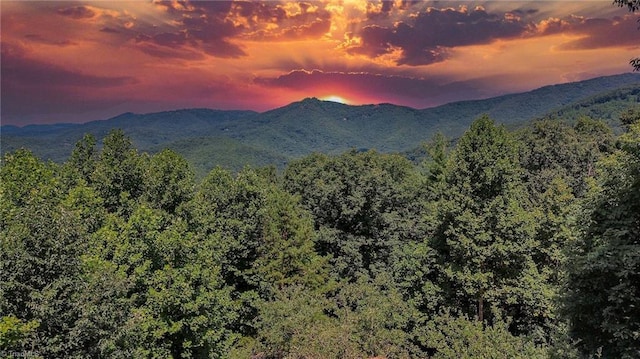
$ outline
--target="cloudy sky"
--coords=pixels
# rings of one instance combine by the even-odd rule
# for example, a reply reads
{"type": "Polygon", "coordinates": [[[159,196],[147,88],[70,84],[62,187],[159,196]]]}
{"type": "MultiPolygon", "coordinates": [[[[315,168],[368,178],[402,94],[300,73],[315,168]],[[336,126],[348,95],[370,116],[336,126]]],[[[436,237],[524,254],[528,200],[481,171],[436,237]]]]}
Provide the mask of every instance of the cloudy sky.
{"type": "Polygon", "coordinates": [[[420,109],[458,100],[485,98],[506,93],[524,91],[547,85],[631,71],[627,61],[640,53],[637,16],[612,5],[610,0],[578,1],[378,1],[334,0],[301,2],[285,1],[1,1],[1,124],[80,122],[106,118],[128,111],[140,113],[191,107],[266,110],[308,97],[343,99],[353,104],[390,102],[420,109]]]}

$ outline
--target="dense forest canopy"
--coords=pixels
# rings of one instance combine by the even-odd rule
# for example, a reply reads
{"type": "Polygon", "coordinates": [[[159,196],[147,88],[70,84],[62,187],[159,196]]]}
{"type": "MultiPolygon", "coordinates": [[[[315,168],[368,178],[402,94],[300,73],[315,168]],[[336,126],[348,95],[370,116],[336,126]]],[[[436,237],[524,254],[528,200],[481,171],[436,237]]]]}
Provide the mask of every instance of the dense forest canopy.
{"type": "Polygon", "coordinates": [[[447,358],[638,358],[640,349],[640,117],[635,109],[620,116],[624,132],[616,136],[605,122],[583,117],[572,125],[549,118],[512,132],[483,115],[454,144],[439,134],[424,145],[426,160],[416,165],[401,155],[352,150],[338,155],[313,154],[290,162],[285,169],[247,167],[236,174],[218,167],[196,182],[191,163],[168,149],[152,155],[138,151],[120,129],[110,132],[100,149],[90,134],[78,142],[66,163],[43,162],[24,148],[4,155],[0,170],[0,355],[51,358],[447,358]]]}

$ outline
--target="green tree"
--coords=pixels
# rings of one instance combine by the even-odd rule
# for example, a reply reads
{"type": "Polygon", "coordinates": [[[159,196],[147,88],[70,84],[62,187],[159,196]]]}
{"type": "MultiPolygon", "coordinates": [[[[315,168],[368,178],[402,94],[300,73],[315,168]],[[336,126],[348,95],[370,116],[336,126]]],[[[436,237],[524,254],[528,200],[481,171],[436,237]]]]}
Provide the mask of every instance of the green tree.
{"type": "Polygon", "coordinates": [[[567,286],[564,309],[570,321],[570,334],[577,340],[579,349],[586,355],[601,355],[607,358],[636,358],[640,352],[640,178],[640,123],[631,124],[628,132],[621,136],[620,149],[600,165],[605,174],[601,185],[587,205],[581,238],[573,249],[568,267],[567,286]]]}
{"type": "Polygon", "coordinates": [[[164,150],[150,158],[144,177],[143,198],[154,208],[158,208],[173,214],[180,205],[190,200],[194,192],[194,175],[187,161],[171,150],[164,150]]]}
{"type": "Polygon", "coordinates": [[[203,181],[194,198],[193,226],[198,229],[198,236],[210,241],[222,268],[222,275],[226,284],[234,288],[232,295],[242,306],[239,320],[234,328],[237,332],[250,336],[255,336],[255,320],[258,315],[258,302],[272,300],[279,288],[292,285],[300,285],[312,289],[327,282],[325,261],[313,251],[313,220],[293,196],[285,192],[269,179],[262,176],[250,169],[245,169],[234,178],[228,171],[216,168],[203,181]]]}
{"type": "Polygon", "coordinates": [[[449,152],[449,142],[444,135],[438,132],[426,146],[426,150],[429,157],[422,165],[426,168],[428,183],[433,191],[437,192],[442,189],[437,186],[445,182],[446,168],[449,152]]]}
{"type": "Polygon", "coordinates": [[[113,212],[127,210],[132,206],[131,201],[136,199],[142,194],[143,188],[143,168],[140,157],[129,139],[122,130],[112,130],[104,140],[104,144],[94,171],[91,176],[91,182],[98,193],[104,200],[105,206],[109,212],[113,212]]]}
{"type": "Polygon", "coordinates": [[[436,359],[463,359],[486,358],[501,358],[506,359],[519,358],[523,359],[536,358],[544,359],[548,357],[546,348],[537,346],[530,339],[512,335],[508,330],[505,322],[499,321],[491,325],[485,326],[477,321],[470,320],[463,316],[458,318],[445,313],[434,318],[425,328],[425,336],[428,340],[427,344],[433,353],[430,357],[436,359]]]}
{"type": "Polygon", "coordinates": [[[558,120],[545,119],[535,122],[518,133],[519,139],[522,143],[520,157],[522,166],[525,170],[525,176],[529,192],[536,200],[551,187],[554,180],[559,179],[568,184],[578,195],[582,195],[586,187],[587,172],[583,168],[581,157],[582,147],[581,140],[575,130],[570,126],[558,120]]]}
{"type": "Polygon", "coordinates": [[[314,154],[290,164],[284,172],[284,187],[290,192],[300,196],[303,204],[312,214],[317,232],[316,249],[321,255],[330,255],[335,275],[354,278],[362,274],[374,276],[380,272],[385,272],[393,259],[394,248],[404,241],[414,240],[423,236],[424,226],[420,214],[423,203],[420,199],[422,180],[417,171],[408,160],[395,155],[384,155],[371,151],[361,153],[351,151],[335,157],[314,154]]]}
{"type": "Polygon", "coordinates": [[[80,274],[79,256],[87,247],[86,231],[77,213],[63,205],[64,193],[61,189],[60,180],[55,174],[56,168],[49,164],[44,164],[27,151],[20,151],[5,156],[0,173],[0,222],[0,316],[16,330],[21,333],[22,339],[14,338],[13,349],[30,350],[36,348],[40,354],[46,357],[66,357],[71,355],[77,343],[70,333],[76,322],[77,312],[73,305],[73,298],[80,284],[80,274]]]}
{"type": "Polygon", "coordinates": [[[640,108],[636,107],[637,108],[633,108],[629,109],[625,112],[620,115],[619,119],[624,128],[628,131],[633,124],[639,122],[640,122],[640,108]]]}
{"type": "Polygon", "coordinates": [[[271,358],[283,357],[306,358],[361,358],[378,356],[392,358],[424,357],[424,355],[409,339],[412,334],[409,329],[416,313],[414,309],[404,301],[400,293],[393,285],[391,276],[382,275],[372,280],[362,275],[354,283],[343,282],[329,291],[312,291],[296,286],[285,287],[278,291],[277,300],[263,303],[260,307],[260,319],[257,339],[258,343],[254,344],[253,351],[271,358]]]}
{"type": "Polygon", "coordinates": [[[480,321],[491,320],[497,315],[512,316],[521,322],[513,324],[516,331],[530,331],[532,326],[544,324],[549,318],[545,317],[547,311],[541,309],[550,306],[543,282],[539,280],[539,274],[532,255],[537,244],[535,238],[536,228],[535,219],[521,179],[522,171],[519,165],[517,146],[503,127],[495,125],[486,115],[475,121],[460,140],[451,157],[447,171],[447,190],[442,206],[442,222],[432,244],[438,250],[444,278],[443,285],[454,307],[474,316],[480,321]]]}
{"type": "Polygon", "coordinates": [[[598,160],[614,150],[615,144],[615,139],[612,130],[604,121],[592,119],[588,117],[580,117],[574,127],[583,145],[582,152],[582,160],[583,170],[589,176],[594,176],[595,172],[594,168],[598,160]]]}
{"type": "Polygon", "coordinates": [[[35,331],[39,325],[39,323],[36,319],[26,323],[12,315],[0,317],[0,348],[7,350],[19,350],[25,347],[23,344],[26,340],[34,336],[35,331]]]}
{"type": "Polygon", "coordinates": [[[210,242],[201,240],[193,233],[189,232],[187,223],[160,210],[141,205],[136,207],[126,220],[112,213],[101,229],[96,232],[91,251],[84,259],[84,272],[88,279],[88,291],[82,298],[89,303],[79,304],[83,311],[83,332],[87,342],[97,344],[96,356],[124,357],[181,358],[206,357],[223,358],[235,337],[229,328],[235,319],[237,310],[230,296],[231,289],[225,285],[220,274],[220,264],[210,242]]]}
{"type": "Polygon", "coordinates": [[[64,170],[67,171],[74,181],[74,182],[80,179],[84,180],[86,183],[91,184],[92,179],[91,177],[96,168],[96,164],[98,160],[98,151],[96,148],[96,141],[94,136],[90,134],[85,134],[82,139],[76,143],[70,157],[64,165],[64,170]]]}
{"type": "Polygon", "coordinates": [[[549,189],[553,182],[559,179],[567,184],[575,196],[579,198],[584,196],[588,187],[588,183],[596,174],[594,169],[597,162],[604,156],[613,150],[614,140],[611,130],[604,122],[581,117],[573,127],[558,120],[548,119],[537,121],[518,133],[518,138],[523,144],[520,148],[520,162],[525,171],[525,176],[530,195],[536,200],[540,200],[541,195],[549,189]]]}

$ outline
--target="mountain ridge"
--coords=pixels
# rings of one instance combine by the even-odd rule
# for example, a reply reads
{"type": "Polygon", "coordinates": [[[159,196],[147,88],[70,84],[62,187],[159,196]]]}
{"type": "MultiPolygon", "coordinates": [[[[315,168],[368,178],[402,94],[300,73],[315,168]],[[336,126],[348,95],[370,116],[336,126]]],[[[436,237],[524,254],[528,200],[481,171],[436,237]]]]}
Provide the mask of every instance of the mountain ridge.
{"type": "MultiPolygon", "coordinates": [[[[244,110],[184,109],[143,114],[124,113],[109,119],[76,124],[32,125],[23,127],[1,126],[2,153],[26,146],[41,158],[64,161],[70,154],[74,144],[86,133],[91,133],[100,141],[113,128],[122,128],[139,150],[153,152],[169,147],[188,157],[198,158],[209,156],[199,146],[218,152],[209,154],[222,166],[237,169],[245,165],[264,165],[272,158],[280,165],[290,159],[314,152],[338,153],[351,148],[362,149],[374,148],[382,152],[400,152],[409,150],[428,140],[438,131],[451,138],[457,137],[479,116],[487,114],[498,122],[510,127],[517,127],[536,119],[551,115],[559,116],[573,106],[584,108],[600,107],[595,113],[608,112],[609,122],[626,106],[637,104],[640,92],[640,75],[628,73],[563,84],[545,86],[528,92],[504,95],[487,99],[462,101],[424,109],[419,109],[386,103],[376,104],[350,105],[313,98],[307,98],[264,112],[244,110]],[[601,102],[616,101],[616,109],[608,108],[601,102]],[[237,151],[238,159],[224,146],[229,146],[237,151]],[[206,137],[210,139],[214,145],[207,145],[206,137]],[[226,153],[228,158],[221,157],[219,153],[226,153]]],[[[210,165],[212,161],[199,161],[210,165]]]]}

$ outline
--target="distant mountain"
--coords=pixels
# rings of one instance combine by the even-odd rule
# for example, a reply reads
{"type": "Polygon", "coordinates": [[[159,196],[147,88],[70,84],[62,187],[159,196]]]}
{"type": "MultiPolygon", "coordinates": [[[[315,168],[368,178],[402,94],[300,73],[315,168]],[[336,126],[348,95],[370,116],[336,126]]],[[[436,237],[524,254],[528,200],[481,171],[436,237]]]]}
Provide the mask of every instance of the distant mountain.
{"type": "Polygon", "coordinates": [[[226,125],[242,118],[258,114],[252,111],[228,111],[205,109],[188,109],[145,114],[125,113],[107,120],[95,121],[79,124],[47,125],[31,125],[20,128],[13,126],[1,126],[2,152],[11,151],[23,147],[29,148],[38,156],[58,162],[64,161],[70,154],[76,142],[87,133],[91,133],[99,140],[103,139],[113,128],[122,128],[127,135],[131,137],[136,147],[142,151],[149,151],[153,148],[175,141],[186,138],[202,136],[214,136],[224,132],[226,125]]]}
{"type": "Polygon", "coordinates": [[[538,118],[549,116],[572,118],[582,115],[588,115],[614,123],[619,113],[631,106],[638,106],[640,91],[640,74],[622,74],[578,82],[549,86],[524,93],[507,95],[488,99],[458,102],[421,110],[390,104],[352,106],[310,98],[262,113],[250,111],[225,111],[205,109],[190,109],[144,114],[126,113],[107,120],[76,124],[34,125],[22,127],[2,126],[0,134],[3,153],[25,146],[42,158],[63,161],[70,153],[75,143],[86,133],[91,133],[101,140],[112,128],[122,128],[141,151],[155,152],[165,148],[172,148],[190,160],[201,175],[216,165],[238,170],[245,164],[257,165],[274,164],[282,167],[288,160],[313,152],[337,153],[351,148],[362,149],[375,149],[382,152],[397,152],[409,150],[428,140],[438,131],[453,139],[462,134],[475,119],[485,114],[510,127],[518,127],[538,118]]]}

